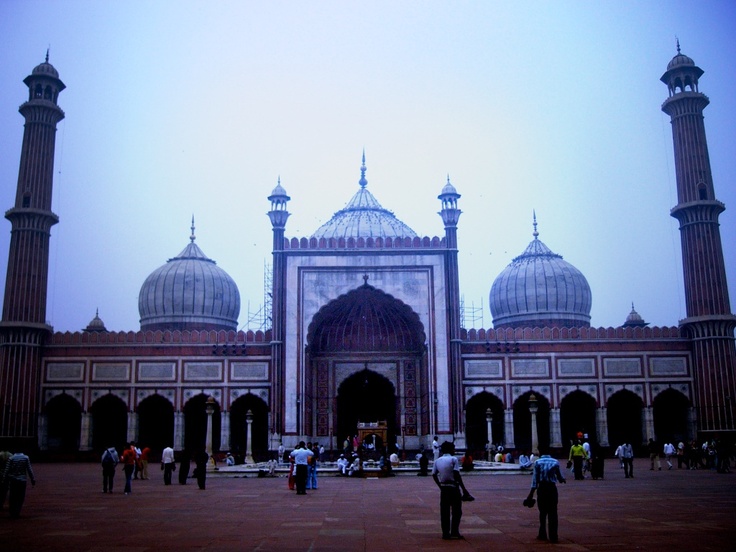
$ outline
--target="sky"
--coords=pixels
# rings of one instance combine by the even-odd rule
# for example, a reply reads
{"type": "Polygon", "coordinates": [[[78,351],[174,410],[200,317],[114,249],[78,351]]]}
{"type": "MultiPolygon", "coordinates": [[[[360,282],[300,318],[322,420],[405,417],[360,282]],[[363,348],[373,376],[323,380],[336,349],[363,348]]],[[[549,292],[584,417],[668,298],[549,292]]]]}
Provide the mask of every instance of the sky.
{"type": "MultiPolygon", "coordinates": [[[[487,295],[494,279],[532,240],[532,212],[536,212],[540,240],[584,273],[592,289],[592,326],[621,326],[632,306],[653,326],[673,326],[686,316],[678,226],[668,212],[677,202],[670,122],[660,108],[668,89],[659,81],[677,45],[705,71],[699,89],[712,100],[704,114],[716,195],[727,207],[720,220],[731,295],[736,294],[736,154],[736,1],[401,1],[348,2],[0,0],[0,208],[13,207],[24,121],[17,109],[28,98],[24,79],[50,50],[50,60],[67,86],[57,101],[66,114],[57,131],[53,208],[61,222],[52,228],[47,318],[56,331],[80,331],[98,313],[109,330],[139,330],[138,293],[147,276],[187,246],[193,214],[198,246],[236,281],[241,295],[240,327],[258,327],[248,319],[264,301],[264,268],[271,258],[272,235],[267,198],[279,179],[290,196],[287,237],[308,237],[357,192],[362,152],[366,155],[368,190],[420,235],[443,236],[438,196],[448,176],[460,194],[459,249],[460,287],[471,327],[492,327],[487,295]]],[[[7,259],[11,223],[0,219],[0,259],[7,259]]]]}

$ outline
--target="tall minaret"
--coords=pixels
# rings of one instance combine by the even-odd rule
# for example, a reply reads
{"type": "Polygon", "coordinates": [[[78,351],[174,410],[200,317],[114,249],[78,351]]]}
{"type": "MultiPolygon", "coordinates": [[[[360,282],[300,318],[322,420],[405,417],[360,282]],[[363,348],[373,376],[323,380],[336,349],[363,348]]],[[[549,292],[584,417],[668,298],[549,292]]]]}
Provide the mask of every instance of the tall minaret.
{"type": "Polygon", "coordinates": [[[56,126],[64,117],[64,113],[57,105],[58,95],[65,87],[56,70],[48,61],[48,51],[45,61],[33,69],[32,74],[23,80],[30,90],[28,100],[18,108],[25,119],[25,123],[15,204],[4,214],[11,223],[11,235],[2,318],[0,325],[0,440],[13,442],[26,447],[36,446],[39,405],[40,349],[51,328],[46,325],[46,312],[50,229],[59,219],[51,210],[56,126]]]}
{"type": "Polygon", "coordinates": [[[464,420],[462,419],[464,402],[462,394],[460,321],[460,305],[459,282],[457,226],[462,211],[458,207],[458,200],[461,196],[452,184],[448,174],[447,181],[438,198],[441,202],[442,208],[439,213],[442,218],[445,227],[446,249],[445,263],[446,299],[447,308],[446,312],[449,349],[448,362],[448,367],[450,387],[450,399],[449,410],[451,414],[451,426],[456,443],[464,447],[464,420]]]}
{"type": "Polygon", "coordinates": [[[272,208],[268,213],[272,226],[273,232],[272,325],[272,334],[271,349],[273,382],[270,436],[271,440],[269,446],[271,450],[276,450],[280,445],[285,426],[284,418],[285,398],[284,384],[285,372],[284,347],[286,316],[285,310],[286,298],[286,262],[284,248],[285,226],[290,214],[287,210],[287,204],[290,199],[282,185],[279,178],[277,185],[268,198],[272,208]]]}
{"type": "Polygon", "coordinates": [[[692,340],[698,429],[702,432],[720,432],[734,430],[734,402],[736,398],[736,349],[734,341],[736,318],[731,312],[718,217],[726,208],[715,196],[704,125],[703,110],[709,103],[708,97],[698,91],[698,81],[704,72],[690,58],[681,54],[678,40],[677,54],[670,62],[661,80],[668,86],[669,96],[662,106],[662,110],[670,116],[672,125],[677,183],[678,203],[671,211],[671,215],[679,221],[680,227],[687,317],[679,323],[692,340]]]}

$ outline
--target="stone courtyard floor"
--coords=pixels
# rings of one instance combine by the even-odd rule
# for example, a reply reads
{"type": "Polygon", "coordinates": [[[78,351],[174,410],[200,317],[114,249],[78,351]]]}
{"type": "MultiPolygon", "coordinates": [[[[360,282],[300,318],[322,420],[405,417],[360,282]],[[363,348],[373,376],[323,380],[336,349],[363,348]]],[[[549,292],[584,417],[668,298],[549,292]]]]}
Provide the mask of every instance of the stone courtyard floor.
{"type": "Polygon", "coordinates": [[[209,550],[315,551],[484,550],[588,550],[592,551],[667,550],[734,550],[736,539],[736,474],[679,470],[649,471],[646,460],[635,460],[635,479],[625,479],[616,461],[606,461],[606,480],[569,481],[560,487],[560,543],[555,545],[536,541],[538,511],[526,509],[521,504],[529,489],[530,475],[467,475],[464,481],[477,500],[464,504],[461,528],[465,541],[443,541],[439,533],[439,493],[431,478],[412,476],[360,479],[325,477],[319,480],[319,489],[301,497],[288,490],[286,478],[209,477],[206,491],[199,491],[193,479],[186,485],[164,486],[158,466],[152,466],[150,481],[134,481],[133,494],[123,495],[124,476],[118,468],[114,494],[101,493],[101,469],[91,464],[34,464],[38,484],[28,491],[20,520],[8,519],[7,506],[0,514],[0,551],[180,551],[209,550]]]}

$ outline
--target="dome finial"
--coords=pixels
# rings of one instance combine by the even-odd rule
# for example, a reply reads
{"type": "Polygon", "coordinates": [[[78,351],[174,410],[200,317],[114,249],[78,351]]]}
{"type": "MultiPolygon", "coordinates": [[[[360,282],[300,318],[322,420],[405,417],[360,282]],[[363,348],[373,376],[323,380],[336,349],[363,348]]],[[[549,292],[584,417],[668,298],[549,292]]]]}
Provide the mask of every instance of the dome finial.
{"type": "Polygon", "coordinates": [[[681,50],[680,46],[679,37],[676,36],[676,43],[677,53],[678,55],[681,54],[681,50]]]}
{"type": "Polygon", "coordinates": [[[196,238],[195,233],[195,227],[194,216],[192,213],[191,226],[191,231],[190,242],[193,244],[196,238]]]}
{"type": "Polygon", "coordinates": [[[45,59],[45,63],[48,63],[49,61],[49,57],[50,45],[47,49],[45,59]]]}
{"type": "Polygon", "coordinates": [[[537,221],[535,209],[533,209],[533,226],[534,230],[533,232],[533,236],[535,240],[538,239],[539,234],[537,230],[537,221]]]}
{"type": "Polygon", "coordinates": [[[359,185],[364,189],[367,185],[367,180],[365,177],[366,168],[365,161],[365,149],[363,149],[361,171],[361,177],[359,181],[359,185]]]}

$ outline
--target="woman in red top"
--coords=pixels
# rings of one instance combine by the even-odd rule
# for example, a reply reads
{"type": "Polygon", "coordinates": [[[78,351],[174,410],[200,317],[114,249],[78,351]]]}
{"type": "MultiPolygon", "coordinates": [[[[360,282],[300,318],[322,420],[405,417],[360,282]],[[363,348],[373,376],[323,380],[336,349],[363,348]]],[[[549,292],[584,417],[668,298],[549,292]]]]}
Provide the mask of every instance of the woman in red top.
{"type": "Polygon", "coordinates": [[[129,447],[124,450],[121,460],[123,464],[126,480],[124,492],[127,495],[132,492],[131,485],[131,481],[135,466],[137,454],[135,448],[135,443],[131,442],[129,447]]]}

